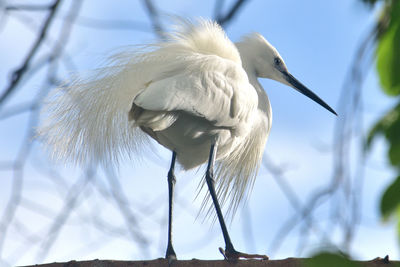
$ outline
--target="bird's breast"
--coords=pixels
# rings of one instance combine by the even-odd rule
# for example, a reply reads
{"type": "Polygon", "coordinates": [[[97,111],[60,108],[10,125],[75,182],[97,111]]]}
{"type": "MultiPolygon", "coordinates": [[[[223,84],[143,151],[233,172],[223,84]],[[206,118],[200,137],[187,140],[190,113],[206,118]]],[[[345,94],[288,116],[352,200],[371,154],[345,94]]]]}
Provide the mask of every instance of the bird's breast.
{"type": "Polygon", "coordinates": [[[207,161],[211,145],[218,142],[217,160],[226,156],[235,148],[235,144],[245,137],[249,129],[247,123],[240,123],[234,127],[215,126],[212,122],[200,117],[194,116],[185,112],[174,112],[175,120],[170,126],[162,130],[155,130],[145,125],[140,125],[143,130],[159,143],[170,150],[177,152],[177,159],[185,169],[190,169],[200,165],[207,161]]]}

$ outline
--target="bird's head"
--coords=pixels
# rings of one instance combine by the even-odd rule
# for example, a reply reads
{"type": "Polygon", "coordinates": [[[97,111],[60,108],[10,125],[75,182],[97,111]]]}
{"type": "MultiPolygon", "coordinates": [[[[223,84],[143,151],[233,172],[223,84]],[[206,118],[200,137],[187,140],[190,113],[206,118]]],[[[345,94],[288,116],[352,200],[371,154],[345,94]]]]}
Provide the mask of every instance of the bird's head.
{"type": "Polygon", "coordinates": [[[238,47],[242,60],[247,72],[251,71],[258,77],[271,79],[287,84],[283,76],[282,72],[288,72],[285,64],[282,58],[279,54],[277,50],[261,35],[257,33],[252,33],[252,34],[245,36],[242,40],[238,45],[238,47]]]}
{"type": "Polygon", "coordinates": [[[257,33],[252,33],[252,34],[245,36],[242,41],[236,44],[239,51],[244,68],[249,76],[254,75],[252,76],[271,79],[282,83],[291,87],[310,98],[331,112],[337,115],[335,111],[319,97],[300,82],[289,72],[284,61],[274,46],[273,46],[261,35],[257,33]]]}

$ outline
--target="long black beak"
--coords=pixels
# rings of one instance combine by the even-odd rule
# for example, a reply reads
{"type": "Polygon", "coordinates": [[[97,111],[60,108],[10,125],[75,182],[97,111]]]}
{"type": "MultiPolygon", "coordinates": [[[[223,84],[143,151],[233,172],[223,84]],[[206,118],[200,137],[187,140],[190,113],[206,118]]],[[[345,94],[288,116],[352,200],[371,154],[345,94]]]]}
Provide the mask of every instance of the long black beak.
{"type": "Polygon", "coordinates": [[[289,84],[292,85],[294,89],[295,89],[306,96],[310,98],[319,104],[323,107],[331,112],[337,116],[337,113],[326,103],[319,97],[300,82],[292,75],[286,71],[283,71],[282,73],[289,84]]]}

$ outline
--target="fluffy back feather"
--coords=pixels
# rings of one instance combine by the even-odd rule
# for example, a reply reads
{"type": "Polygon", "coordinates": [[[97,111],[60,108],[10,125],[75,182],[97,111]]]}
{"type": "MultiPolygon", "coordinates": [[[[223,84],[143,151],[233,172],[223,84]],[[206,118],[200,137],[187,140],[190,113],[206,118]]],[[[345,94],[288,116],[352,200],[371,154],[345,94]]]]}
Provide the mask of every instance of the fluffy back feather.
{"type": "Polygon", "coordinates": [[[144,147],[149,144],[149,139],[133,122],[129,122],[128,114],[135,96],[146,87],[147,83],[164,77],[169,69],[179,69],[180,59],[193,57],[197,54],[214,54],[240,63],[240,56],[235,46],[227,37],[219,25],[211,21],[201,19],[194,23],[188,20],[180,19],[175,31],[168,35],[168,39],[162,42],[128,48],[110,57],[105,66],[83,75],[78,75],[64,85],[51,92],[45,101],[43,112],[45,119],[39,128],[38,133],[50,149],[54,158],[60,160],[83,164],[95,161],[104,164],[117,164],[121,158],[127,155],[136,158],[144,147]]]}
{"type": "Polygon", "coordinates": [[[209,55],[217,55],[223,58],[228,59],[241,64],[241,60],[240,55],[236,47],[229,39],[219,24],[211,20],[199,19],[194,24],[192,21],[179,18],[176,20],[179,22],[175,27],[175,31],[169,35],[170,41],[175,42],[180,45],[186,46],[191,50],[197,53],[209,55]]]}
{"type": "Polygon", "coordinates": [[[132,87],[137,81],[136,67],[122,65],[99,69],[91,73],[86,77],[81,76],[73,79],[70,83],[58,88],[48,95],[43,112],[46,118],[38,131],[52,152],[53,158],[60,160],[83,164],[90,162],[99,162],[105,165],[118,163],[122,155],[129,154],[133,151],[137,151],[148,143],[148,137],[128,122],[128,112],[134,95],[139,88],[132,87]]]}

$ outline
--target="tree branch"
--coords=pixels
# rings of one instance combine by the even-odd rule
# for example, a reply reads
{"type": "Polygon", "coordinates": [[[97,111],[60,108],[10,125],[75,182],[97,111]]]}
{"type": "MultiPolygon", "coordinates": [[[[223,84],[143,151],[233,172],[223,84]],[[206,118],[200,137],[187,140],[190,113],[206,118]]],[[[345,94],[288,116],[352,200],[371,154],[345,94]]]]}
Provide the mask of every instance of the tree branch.
{"type": "Polygon", "coordinates": [[[225,16],[221,17],[217,17],[216,20],[221,26],[225,26],[232,20],[234,16],[238,14],[239,9],[248,1],[246,0],[237,0],[230,9],[225,16]]]}
{"type": "Polygon", "coordinates": [[[14,71],[11,77],[10,83],[0,96],[0,107],[4,102],[17,87],[22,78],[26,72],[29,66],[31,61],[37,52],[39,48],[46,36],[49,27],[60,4],[61,0],[55,0],[53,4],[52,4],[50,8],[50,12],[46,20],[43,25],[41,30],[33,46],[29,52],[24,62],[21,67],[14,71]]]}
{"type": "Polygon", "coordinates": [[[9,6],[5,7],[5,10],[8,11],[41,11],[50,10],[53,8],[54,4],[52,5],[17,5],[9,6]]]}
{"type": "Polygon", "coordinates": [[[146,8],[152,24],[152,26],[156,35],[161,39],[164,39],[165,37],[164,32],[165,32],[163,28],[159,19],[159,14],[157,10],[153,4],[151,0],[144,0],[144,4],[146,8]]]}
{"type": "MultiPolygon", "coordinates": [[[[196,259],[188,260],[180,260],[172,262],[174,267],[188,267],[193,266],[197,267],[202,266],[206,267],[213,266],[228,267],[232,266],[239,267],[261,266],[266,267],[302,267],[305,263],[305,259],[299,258],[289,258],[281,260],[239,260],[234,263],[224,260],[200,260],[196,259]]],[[[122,267],[128,266],[133,267],[146,266],[151,267],[166,266],[170,265],[167,259],[155,259],[157,260],[139,261],[123,261],[103,260],[81,261],[73,261],[61,263],[55,263],[30,266],[25,267],[62,267],[66,266],[83,267],[105,266],[122,267]]],[[[364,267],[397,266],[398,261],[390,261],[386,258],[375,258],[374,260],[366,261],[354,261],[354,263],[364,267]]]]}

